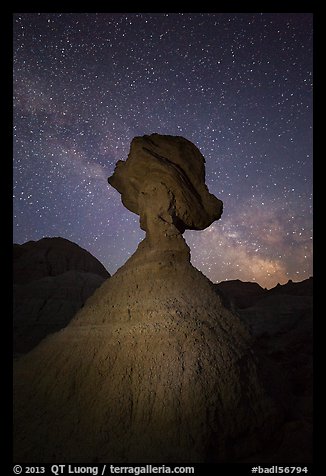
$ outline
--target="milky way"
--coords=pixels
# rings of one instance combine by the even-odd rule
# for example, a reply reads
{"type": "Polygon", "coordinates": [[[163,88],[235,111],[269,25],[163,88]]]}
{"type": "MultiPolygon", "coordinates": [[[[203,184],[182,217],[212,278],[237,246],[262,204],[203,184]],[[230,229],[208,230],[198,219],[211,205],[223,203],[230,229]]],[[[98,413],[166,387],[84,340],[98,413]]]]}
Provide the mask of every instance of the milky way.
{"type": "Polygon", "coordinates": [[[122,207],[119,193],[106,183],[118,159],[126,159],[133,136],[154,133],[180,135],[195,143],[206,159],[206,181],[210,191],[224,202],[224,212],[221,219],[202,232],[186,232],[185,237],[191,249],[192,263],[214,282],[228,279],[255,280],[266,288],[292,280],[298,281],[312,276],[312,13],[92,13],[23,13],[14,15],[14,239],[18,244],[48,236],[61,236],[74,241],[97,257],[112,274],[134,251],[144,235],[138,224],[138,217],[122,207]]]}

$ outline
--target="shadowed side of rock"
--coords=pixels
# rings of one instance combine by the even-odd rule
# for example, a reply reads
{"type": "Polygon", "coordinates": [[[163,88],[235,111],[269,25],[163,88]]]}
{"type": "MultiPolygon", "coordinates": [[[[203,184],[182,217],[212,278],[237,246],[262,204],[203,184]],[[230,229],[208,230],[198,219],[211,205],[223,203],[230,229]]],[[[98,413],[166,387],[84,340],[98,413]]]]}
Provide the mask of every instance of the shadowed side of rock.
{"type": "Polygon", "coordinates": [[[13,244],[13,281],[13,325],[14,335],[13,350],[16,357],[29,351],[39,343],[46,335],[59,330],[67,325],[75,314],[84,304],[87,299],[110,275],[101,263],[87,251],[71,241],[58,237],[56,238],[44,238],[36,242],[31,241],[21,245],[13,244]]]}
{"type": "Polygon", "coordinates": [[[215,285],[216,290],[222,294],[228,307],[240,309],[248,307],[254,304],[258,300],[266,294],[267,290],[262,288],[258,283],[247,282],[243,282],[239,280],[230,280],[221,282],[215,285]]]}
{"type": "Polygon", "coordinates": [[[253,348],[258,358],[258,367],[260,375],[269,393],[277,404],[284,417],[284,422],[278,433],[278,443],[273,450],[260,455],[259,460],[271,463],[275,461],[286,464],[290,462],[301,464],[312,462],[313,453],[313,312],[312,289],[306,286],[307,282],[297,283],[297,290],[293,285],[287,287],[292,294],[283,294],[282,291],[287,291],[286,285],[278,292],[271,290],[267,296],[257,302],[254,306],[240,311],[239,316],[249,327],[253,336],[253,348]]]}
{"type": "Polygon", "coordinates": [[[83,272],[87,272],[101,276],[106,279],[110,276],[102,264],[93,256],[87,251],[76,244],[66,239],[59,237],[53,238],[44,238],[38,241],[30,241],[21,245],[17,244],[13,244],[13,273],[14,283],[19,284],[29,283],[37,279],[49,276],[56,276],[72,270],[83,272]]]}
{"type": "Polygon", "coordinates": [[[243,461],[254,463],[258,461],[268,464],[275,464],[276,460],[279,464],[306,464],[312,462],[313,424],[313,277],[300,282],[290,281],[284,285],[279,284],[270,290],[264,290],[255,283],[243,283],[239,280],[219,283],[218,288],[222,290],[231,302],[237,304],[235,310],[240,319],[245,323],[252,336],[254,350],[257,357],[257,367],[259,376],[267,391],[277,406],[280,415],[283,415],[283,422],[268,445],[257,454],[251,456],[243,461]]]}
{"type": "Polygon", "coordinates": [[[68,324],[79,309],[83,306],[86,301],[104,281],[102,277],[96,274],[88,273],[77,271],[69,271],[60,275],[41,278],[30,283],[26,284],[14,285],[13,290],[14,295],[13,318],[13,325],[14,339],[13,344],[14,354],[16,357],[31,350],[46,336],[63,328],[68,324]]]}

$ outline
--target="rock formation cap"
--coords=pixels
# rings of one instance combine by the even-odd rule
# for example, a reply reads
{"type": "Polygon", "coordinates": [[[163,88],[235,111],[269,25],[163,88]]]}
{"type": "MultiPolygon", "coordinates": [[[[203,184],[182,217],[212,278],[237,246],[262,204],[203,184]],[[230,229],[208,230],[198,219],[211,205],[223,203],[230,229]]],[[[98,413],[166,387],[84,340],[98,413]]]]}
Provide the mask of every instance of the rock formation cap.
{"type": "Polygon", "coordinates": [[[223,203],[208,191],[205,181],[205,159],[196,146],[188,140],[179,136],[161,135],[157,133],[134,138],[131,143],[130,151],[126,161],[118,160],[114,173],[107,181],[120,192],[124,206],[140,216],[140,227],[150,234],[153,229],[158,230],[172,227],[182,234],[186,229],[195,230],[202,230],[221,217],[223,207],[223,203]]]}

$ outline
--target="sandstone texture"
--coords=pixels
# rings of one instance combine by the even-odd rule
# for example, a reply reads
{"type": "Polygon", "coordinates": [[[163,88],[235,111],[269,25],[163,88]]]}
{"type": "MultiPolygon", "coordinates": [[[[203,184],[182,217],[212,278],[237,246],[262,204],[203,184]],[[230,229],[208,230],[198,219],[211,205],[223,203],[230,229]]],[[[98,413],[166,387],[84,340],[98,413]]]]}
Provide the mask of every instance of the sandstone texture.
{"type": "Polygon", "coordinates": [[[110,184],[120,192],[123,204],[130,210],[140,216],[140,226],[147,234],[147,239],[155,242],[162,235],[173,236],[188,229],[199,230],[204,229],[221,216],[223,206],[222,202],[209,192],[205,183],[205,159],[197,148],[189,141],[179,136],[163,136],[156,133],[149,136],[137,137],[133,139],[127,161],[118,161],[113,176],[108,179],[110,184]]]}
{"type": "Polygon", "coordinates": [[[261,446],[272,438],[279,417],[274,406],[259,380],[249,334],[237,316],[223,306],[211,282],[190,264],[190,253],[181,233],[186,228],[203,228],[219,217],[222,209],[221,201],[210,195],[204,183],[204,160],[196,147],[184,138],[154,135],[134,139],[127,162],[119,164],[110,182],[119,190],[126,206],[139,215],[146,237],[131,258],[91,296],[66,328],[46,338],[34,349],[15,363],[14,386],[14,461],[34,462],[73,463],[109,462],[114,463],[160,463],[231,462],[257,452],[261,446]]]}
{"type": "Polygon", "coordinates": [[[60,238],[48,238],[35,242],[31,242],[21,245],[14,245],[13,284],[13,316],[14,338],[13,348],[15,356],[28,352],[43,339],[46,335],[59,330],[67,325],[78,310],[82,307],[89,296],[110,276],[101,263],[88,252],[70,241],[60,238]]]}
{"type": "Polygon", "coordinates": [[[19,461],[106,462],[186,462],[227,461],[258,450],[257,436],[267,439],[274,424],[274,416],[270,403],[258,381],[249,338],[239,320],[222,306],[210,282],[188,262],[172,253],[168,257],[166,253],[145,255],[142,263],[128,263],[98,289],[67,327],[57,334],[49,337],[17,363],[15,371],[16,390],[15,409],[16,456],[19,461]]]}

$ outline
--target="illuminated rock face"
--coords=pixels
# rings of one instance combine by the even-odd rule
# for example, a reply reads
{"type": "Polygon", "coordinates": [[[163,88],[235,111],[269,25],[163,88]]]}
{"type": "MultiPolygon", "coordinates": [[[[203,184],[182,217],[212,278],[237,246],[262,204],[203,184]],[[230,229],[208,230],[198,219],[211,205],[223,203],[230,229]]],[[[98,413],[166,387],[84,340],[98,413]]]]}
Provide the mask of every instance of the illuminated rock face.
{"type": "Polygon", "coordinates": [[[202,230],[221,217],[223,206],[222,202],[209,192],[205,183],[205,160],[197,147],[187,140],[181,137],[152,134],[153,135],[134,138],[131,144],[130,152],[126,161],[118,161],[114,174],[108,179],[110,184],[120,192],[123,204],[130,210],[140,216],[140,226],[147,234],[147,240],[156,248],[167,246],[175,247],[179,241],[175,239],[187,229],[202,230]]]}
{"type": "Polygon", "coordinates": [[[114,174],[108,179],[109,183],[121,193],[123,203],[128,209],[141,216],[141,228],[149,232],[148,221],[162,221],[167,224],[174,225],[182,234],[185,229],[202,230],[221,217],[222,211],[222,202],[209,192],[205,183],[205,160],[196,146],[183,137],[152,134],[153,135],[134,138],[131,143],[130,152],[126,161],[118,161],[114,174]]]}
{"type": "Polygon", "coordinates": [[[233,461],[258,449],[260,441],[268,437],[276,416],[258,380],[248,334],[237,317],[223,307],[212,283],[189,263],[189,250],[182,237],[184,228],[204,228],[221,215],[222,203],[209,194],[204,182],[204,160],[197,149],[185,139],[153,135],[133,140],[128,160],[118,167],[109,181],[119,190],[126,206],[140,215],[141,225],[146,231],[146,237],[126,264],[99,288],[65,329],[49,337],[15,364],[15,460],[30,462],[53,462],[176,463],[233,461]],[[151,154],[142,156],[144,144],[155,142],[155,154],[160,156],[158,168],[151,154]],[[189,151],[189,163],[184,148],[189,151]]]}

